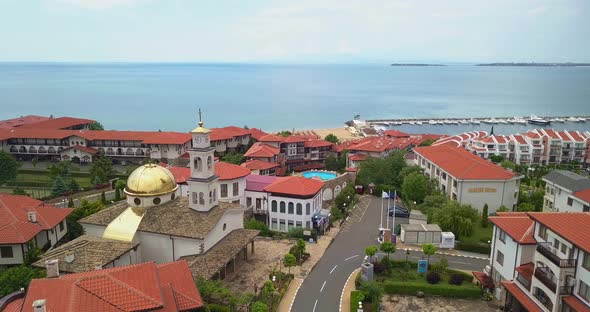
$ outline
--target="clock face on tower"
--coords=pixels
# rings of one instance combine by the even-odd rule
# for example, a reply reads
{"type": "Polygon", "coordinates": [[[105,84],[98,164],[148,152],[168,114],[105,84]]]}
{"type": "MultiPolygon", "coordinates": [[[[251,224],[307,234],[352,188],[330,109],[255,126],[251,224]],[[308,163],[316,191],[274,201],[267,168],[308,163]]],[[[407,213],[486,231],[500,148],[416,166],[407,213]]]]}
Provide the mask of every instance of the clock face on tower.
{"type": "Polygon", "coordinates": [[[199,142],[200,144],[202,139],[200,137],[196,137],[198,138],[195,138],[195,143],[199,144],[199,142]]]}

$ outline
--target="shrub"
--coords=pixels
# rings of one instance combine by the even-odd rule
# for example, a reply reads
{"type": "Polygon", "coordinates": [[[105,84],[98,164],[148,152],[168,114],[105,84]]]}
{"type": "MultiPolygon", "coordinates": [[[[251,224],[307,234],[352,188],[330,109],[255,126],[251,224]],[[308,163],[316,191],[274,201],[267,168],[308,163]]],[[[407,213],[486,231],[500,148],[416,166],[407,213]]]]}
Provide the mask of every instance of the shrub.
{"type": "Polygon", "coordinates": [[[451,269],[447,269],[447,274],[455,275],[459,275],[463,276],[463,280],[470,283],[473,281],[474,277],[472,274],[469,274],[465,272],[451,269]]]}
{"type": "Polygon", "coordinates": [[[457,287],[453,285],[449,285],[443,284],[433,285],[414,282],[396,281],[385,281],[382,285],[385,292],[389,294],[416,295],[416,291],[420,291],[427,295],[447,297],[455,298],[476,299],[481,298],[481,290],[477,287],[457,287]]]}
{"type": "Polygon", "coordinates": [[[441,278],[440,274],[436,272],[431,272],[427,274],[426,278],[429,284],[437,284],[440,282],[441,278]]]}
{"type": "Polygon", "coordinates": [[[263,222],[259,221],[254,218],[250,218],[243,226],[247,229],[259,230],[261,236],[270,236],[271,233],[267,225],[263,222]]]}
{"type": "Polygon", "coordinates": [[[384,273],[387,269],[387,268],[383,263],[375,262],[374,265],[373,270],[375,274],[380,274],[384,273]]]}
{"type": "Polygon", "coordinates": [[[454,285],[460,285],[462,284],[464,280],[464,276],[460,274],[453,274],[450,276],[449,283],[449,284],[454,285]]]}
{"type": "Polygon", "coordinates": [[[269,311],[268,306],[264,303],[260,301],[258,301],[253,304],[252,303],[251,311],[254,312],[267,312],[269,311]]]}
{"type": "Polygon", "coordinates": [[[441,258],[438,263],[435,263],[430,266],[430,270],[437,273],[442,274],[446,274],[448,267],[448,260],[445,258],[441,258]]]}
{"type": "Polygon", "coordinates": [[[231,311],[230,308],[222,305],[214,304],[208,304],[206,307],[206,311],[211,312],[229,312],[231,311]]]}
{"type": "Polygon", "coordinates": [[[362,292],[357,290],[353,290],[351,293],[351,312],[357,312],[359,307],[358,306],[358,302],[360,302],[364,301],[365,297],[365,296],[362,292]]]}
{"type": "Polygon", "coordinates": [[[301,227],[292,227],[288,232],[289,238],[291,238],[304,239],[305,237],[303,233],[304,233],[304,229],[301,227]]]}
{"type": "Polygon", "coordinates": [[[460,242],[456,245],[456,249],[459,250],[467,251],[472,252],[489,255],[491,250],[489,245],[486,242],[485,244],[479,243],[464,242],[460,242]]]}
{"type": "Polygon", "coordinates": [[[384,257],[380,262],[381,264],[385,266],[386,269],[390,269],[392,266],[392,265],[391,261],[389,257],[384,257]]]}
{"type": "Polygon", "coordinates": [[[401,280],[405,281],[416,280],[417,278],[417,273],[416,273],[413,271],[401,270],[401,271],[394,273],[398,275],[401,280]]]}

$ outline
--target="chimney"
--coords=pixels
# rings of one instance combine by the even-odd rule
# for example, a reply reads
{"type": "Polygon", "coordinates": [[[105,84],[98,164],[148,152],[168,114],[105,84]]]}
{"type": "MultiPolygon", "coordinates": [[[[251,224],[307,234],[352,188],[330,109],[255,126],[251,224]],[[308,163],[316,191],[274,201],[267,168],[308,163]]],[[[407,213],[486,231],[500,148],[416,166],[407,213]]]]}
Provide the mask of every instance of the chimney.
{"type": "Polygon", "coordinates": [[[46,312],[46,300],[44,299],[37,299],[39,300],[35,300],[32,305],[33,309],[34,312],[46,312]]]}
{"type": "Polygon", "coordinates": [[[59,277],[59,260],[57,259],[53,259],[45,261],[46,270],[46,274],[47,278],[50,278],[59,277]]]}
{"type": "Polygon", "coordinates": [[[75,256],[73,251],[69,251],[67,252],[66,252],[65,256],[65,260],[67,263],[71,263],[75,260],[75,256]]]}
{"type": "Polygon", "coordinates": [[[27,211],[27,216],[29,221],[35,223],[37,222],[36,216],[36,212],[34,211],[29,211],[28,213],[27,211]]]}

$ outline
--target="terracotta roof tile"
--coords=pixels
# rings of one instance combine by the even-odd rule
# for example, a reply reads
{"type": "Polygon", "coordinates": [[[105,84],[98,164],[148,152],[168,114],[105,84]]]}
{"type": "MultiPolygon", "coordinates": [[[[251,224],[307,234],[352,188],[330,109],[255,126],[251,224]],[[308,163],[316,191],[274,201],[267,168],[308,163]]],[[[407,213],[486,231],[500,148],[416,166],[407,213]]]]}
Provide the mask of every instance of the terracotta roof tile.
{"type": "Polygon", "coordinates": [[[20,312],[23,304],[24,302],[24,298],[19,298],[17,299],[16,299],[7,304],[2,311],[3,312],[20,312]]]}
{"type": "Polygon", "coordinates": [[[237,165],[225,162],[220,161],[215,163],[214,171],[215,169],[215,175],[219,177],[220,180],[231,180],[241,178],[246,176],[251,173],[250,169],[237,165]]]}
{"type": "Polygon", "coordinates": [[[570,142],[572,141],[568,135],[569,134],[565,131],[559,131],[558,134],[561,138],[563,141],[570,142]]]}
{"type": "Polygon", "coordinates": [[[516,285],[513,282],[503,281],[501,283],[507,291],[511,293],[516,300],[521,303],[521,305],[525,308],[530,312],[543,312],[543,310],[522,290],[516,285]]]}
{"type": "Polygon", "coordinates": [[[321,190],[324,185],[322,181],[295,176],[291,176],[289,177],[279,178],[269,185],[264,188],[264,191],[271,193],[275,193],[288,195],[303,196],[312,196],[316,194],[321,190]]]}
{"type": "Polygon", "coordinates": [[[275,147],[259,142],[256,142],[258,143],[253,144],[251,148],[244,154],[244,157],[265,158],[271,158],[279,154],[279,149],[275,147]]]}
{"type": "Polygon", "coordinates": [[[282,137],[277,135],[271,134],[267,134],[263,135],[258,137],[260,138],[256,139],[261,142],[281,142],[285,139],[282,137]]]}
{"type": "Polygon", "coordinates": [[[586,212],[567,212],[563,213],[543,212],[531,212],[527,214],[534,220],[544,225],[551,230],[585,251],[590,253],[590,237],[588,234],[588,226],[590,223],[590,213],[586,212]]]}
{"type": "Polygon", "coordinates": [[[492,163],[459,147],[453,147],[445,145],[438,145],[440,146],[420,147],[414,148],[414,152],[426,158],[456,178],[466,180],[508,180],[516,177],[516,174],[492,163]]]}
{"type": "Polygon", "coordinates": [[[533,234],[534,226],[534,222],[528,216],[524,215],[525,216],[517,215],[519,216],[511,215],[501,215],[496,217],[489,217],[489,221],[491,222],[503,231],[518,243],[521,244],[536,244],[533,234]]]}
{"type": "Polygon", "coordinates": [[[157,265],[160,281],[160,283],[173,285],[173,289],[172,289],[176,303],[180,311],[195,309],[202,306],[203,302],[199,292],[192,278],[185,278],[191,274],[187,261],[175,261],[177,262],[166,263],[157,265]]]}
{"type": "Polygon", "coordinates": [[[246,190],[250,191],[263,192],[265,187],[271,184],[276,180],[279,179],[275,176],[259,175],[250,175],[246,177],[247,184],[246,186],[246,190]]]}
{"type": "Polygon", "coordinates": [[[268,133],[265,132],[259,129],[255,128],[251,128],[249,131],[252,138],[259,141],[259,138],[268,134],[268,133]]]}
{"type": "Polygon", "coordinates": [[[385,134],[391,137],[410,137],[410,134],[397,130],[387,130],[382,132],[385,134]]]}
{"type": "Polygon", "coordinates": [[[275,163],[254,159],[256,160],[250,160],[240,165],[251,170],[266,170],[278,167],[281,165],[275,163]]]}
{"type": "Polygon", "coordinates": [[[514,140],[515,139],[517,143],[522,144],[527,144],[527,143],[523,136],[521,135],[513,135],[514,140]]]}
{"type": "Polygon", "coordinates": [[[585,142],[585,139],[576,131],[570,131],[568,132],[573,139],[574,141],[579,142],[585,142]]]}
{"type": "Polygon", "coordinates": [[[367,157],[366,155],[362,154],[351,154],[347,157],[351,160],[354,161],[362,161],[366,159],[367,157]]]}
{"type": "Polygon", "coordinates": [[[534,271],[534,267],[535,267],[534,263],[530,262],[531,263],[528,263],[521,265],[515,269],[517,272],[527,280],[530,282],[534,271]]]}
{"type": "Polygon", "coordinates": [[[556,132],[552,129],[542,129],[543,132],[547,134],[547,135],[553,139],[560,139],[560,138],[556,132]]]}
{"type": "Polygon", "coordinates": [[[163,167],[166,167],[173,175],[177,184],[182,184],[187,183],[187,181],[190,177],[190,168],[186,167],[170,166],[168,166],[164,164],[163,167]]]}
{"type": "Polygon", "coordinates": [[[76,126],[89,124],[94,122],[94,120],[80,118],[66,117],[59,117],[57,118],[49,119],[29,124],[22,125],[20,128],[23,129],[27,128],[34,129],[64,129],[76,126]]]}
{"type": "Polygon", "coordinates": [[[4,120],[0,120],[0,128],[6,128],[19,127],[23,125],[31,124],[50,119],[48,118],[50,117],[31,115],[27,115],[29,116],[25,116],[4,120]]]}
{"type": "Polygon", "coordinates": [[[234,126],[226,126],[228,127],[218,128],[213,128],[211,129],[210,138],[211,141],[226,140],[232,138],[239,137],[247,135],[250,135],[250,130],[234,126]]]}
{"type": "Polygon", "coordinates": [[[324,140],[318,139],[314,139],[316,140],[309,140],[304,142],[304,147],[314,148],[321,147],[329,147],[333,145],[333,143],[324,140]]]}
{"type": "Polygon", "coordinates": [[[587,188],[587,189],[573,193],[574,196],[586,202],[590,203],[590,188],[587,188]]]}

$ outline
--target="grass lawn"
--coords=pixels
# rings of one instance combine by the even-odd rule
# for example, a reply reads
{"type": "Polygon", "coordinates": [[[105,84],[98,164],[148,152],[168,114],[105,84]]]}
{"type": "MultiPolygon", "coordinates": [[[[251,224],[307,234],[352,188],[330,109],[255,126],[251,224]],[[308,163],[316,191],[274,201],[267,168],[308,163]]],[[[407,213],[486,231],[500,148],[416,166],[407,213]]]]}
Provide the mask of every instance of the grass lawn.
{"type": "Polygon", "coordinates": [[[465,236],[460,237],[459,241],[471,243],[483,243],[487,244],[488,241],[491,241],[492,237],[493,229],[493,225],[490,223],[486,229],[482,227],[480,222],[478,222],[476,227],[475,227],[472,235],[468,237],[463,237],[465,236]]]}
{"type": "MultiPolygon", "coordinates": [[[[20,170],[15,180],[18,183],[24,183],[24,184],[32,182],[42,184],[40,183],[46,184],[47,187],[51,187],[53,181],[49,173],[50,172],[38,171],[36,172],[32,171],[28,171],[20,172],[20,170]]],[[[89,174],[81,174],[77,173],[71,177],[83,188],[92,186],[89,174]]]]}

